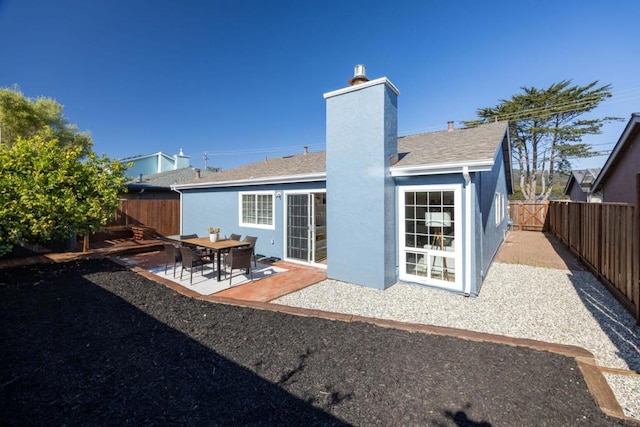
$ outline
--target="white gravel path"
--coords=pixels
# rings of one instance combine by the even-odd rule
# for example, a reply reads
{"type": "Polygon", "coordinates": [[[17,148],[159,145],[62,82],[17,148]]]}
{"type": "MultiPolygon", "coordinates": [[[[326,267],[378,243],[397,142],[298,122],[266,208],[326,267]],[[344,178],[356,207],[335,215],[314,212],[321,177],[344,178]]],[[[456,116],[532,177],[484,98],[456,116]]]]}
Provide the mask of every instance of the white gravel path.
{"type": "MultiPolygon", "coordinates": [[[[632,317],[590,272],[561,270],[494,262],[477,298],[469,298],[430,288],[407,284],[397,284],[383,291],[332,280],[327,280],[271,302],[292,306],[408,322],[451,327],[542,341],[580,346],[592,352],[600,366],[624,369],[640,372],[640,331],[632,317]]],[[[606,378],[627,416],[640,419],[640,376],[612,375],[607,373],[606,378]]]]}

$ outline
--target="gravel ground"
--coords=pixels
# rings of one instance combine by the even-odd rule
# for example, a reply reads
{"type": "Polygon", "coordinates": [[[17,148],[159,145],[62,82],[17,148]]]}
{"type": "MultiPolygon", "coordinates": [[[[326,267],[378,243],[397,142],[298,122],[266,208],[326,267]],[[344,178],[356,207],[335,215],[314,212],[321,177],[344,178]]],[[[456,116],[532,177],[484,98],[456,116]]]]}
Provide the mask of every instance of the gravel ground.
{"type": "MultiPolygon", "coordinates": [[[[640,372],[640,329],[630,315],[591,273],[584,271],[570,271],[511,264],[494,263],[477,298],[468,298],[435,289],[407,284],[397,284],[383,291],[331,280],[327,280],[271,302],[287,305],[422,324],[445,326],[535,340],[580,346],[592,352],[600,366],[624,369],[640,372]]],[[[607,375],[607,379],[626,415],[640,420],[640,376],[607,375]]]]}
{"type": "Polygon", "coordinates": [[[359,322],[348,323],[212,303],[189,298],[103,259],[0,269],[0,425],[368,425],[503,426],[524,425],[574,426],[609,425],[631,426],[635,423],[604,416],[591,397],[575,360],[557,354],[525,348],[401,331],[359,322]]]}

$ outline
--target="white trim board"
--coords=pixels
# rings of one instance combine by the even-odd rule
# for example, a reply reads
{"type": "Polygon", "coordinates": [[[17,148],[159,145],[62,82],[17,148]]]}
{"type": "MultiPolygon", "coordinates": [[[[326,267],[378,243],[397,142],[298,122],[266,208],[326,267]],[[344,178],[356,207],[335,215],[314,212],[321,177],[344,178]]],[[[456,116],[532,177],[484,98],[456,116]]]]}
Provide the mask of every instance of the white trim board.
{"type": "Polygon", "coordinates": [[[326,174],[325,172],[300,175],[282,176],[273,177],[255,178],[214,182],[192,183],[174,185],[170,187],[175,190],[209,188],[219,188],[243,186],[274,184],[303,183],[309,182],[326,181],[326,174]]]}

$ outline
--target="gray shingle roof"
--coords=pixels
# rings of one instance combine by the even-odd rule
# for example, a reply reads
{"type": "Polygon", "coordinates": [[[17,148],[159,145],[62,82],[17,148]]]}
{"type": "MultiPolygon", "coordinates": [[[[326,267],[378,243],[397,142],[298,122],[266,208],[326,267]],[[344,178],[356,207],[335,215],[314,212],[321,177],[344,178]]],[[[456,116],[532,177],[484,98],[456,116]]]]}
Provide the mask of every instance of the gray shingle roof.
{"type": "Polygon", "coordinates": [[[395,167],[427,165],[435,165],[451,163],[463,163],[484,160],[493,159],[500,144],[507,130],[507,122],[497,122],[470,128],[447,130],[406,136],[398,138],[398,151],[400,159],[395,167]]]}
{"type": "MultiPolygon", "coordinates": [[[[191,167],[182,168],[174,170],[151,174],[143,175],[141,180],[137,177],[132,179],[127,185],[130,188],[135,188],[139,189],[143,188],[170,189],[171,185],[184,183],[196,179],[196,173],[195,168],[191,167]]],[[[201,173],[201,179],[213,174],[214,172],[207,170],[203,170],[201,173]]]]}
{"type": "MultiPolygon", "coordinates": [[[[507,128],[507,122],[498,122],[482,125],[477,127],[411,135],[398,138],[398,151],[400,159],[393,167],[447,164],[452,163],[462,163],[487,160],[493,159],[504,138],[507,128]]],[[[218,183],[229,181],[249,180],[265,178],[272,178],[310,174],[320,174],[326,172],[326,152],[316,152],[285,157],[268,159],[220,172],[210,173],[200,179],[191,179],[181,183],[192,184],[218,183]]]]}
{"type": "Polygon", "coordinates": [[[317,173],[324,173],[326,170],[325,152],[312,152],[307,154],[303,154],[278,158],[271,158],[248,164],[235,168],[220,172],[210,173],[200,179],[192,179],[184,183],[196,183],[232,181],[276,177],[292,176],[317,173]]]}

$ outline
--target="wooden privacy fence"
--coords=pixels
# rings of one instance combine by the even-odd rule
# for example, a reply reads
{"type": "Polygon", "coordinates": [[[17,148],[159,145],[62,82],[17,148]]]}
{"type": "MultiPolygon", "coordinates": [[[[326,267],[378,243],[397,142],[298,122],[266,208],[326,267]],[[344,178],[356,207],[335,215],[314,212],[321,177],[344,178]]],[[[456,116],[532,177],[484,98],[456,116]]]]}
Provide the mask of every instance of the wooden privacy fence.
{"type": "Polygon", "coordinates": [[[538,231],[542,231],[546,230],[546,220],[549,202],[531,202],[509,201],[509,216],[511,221],[511,225],[514,230],[538,231]]]}
{"type": "Polygon", "coordinates": [[[139,225],[153,228],[158,233],[162,235],[172,235],[179,234],[180,214],[180,200],[146,199],[121,199],[114,220],[108,225],[132,226],[139,225]]]}
{"type": "Polygon", "coordinates": [[[639,246],[640,242],[638,213],[635,205],[616,203],[594,203],[559,201],[552,201],[550,205],[548,216],[548,230],[558,238],[587,265],[610,290],[623,306],[633,314],[637,323],[640,323],[640,253],[639,246]]]}

